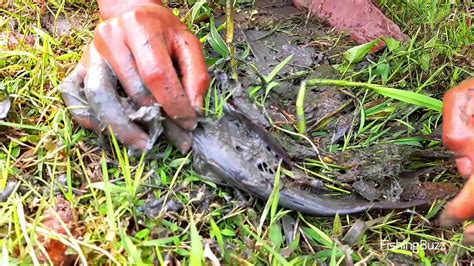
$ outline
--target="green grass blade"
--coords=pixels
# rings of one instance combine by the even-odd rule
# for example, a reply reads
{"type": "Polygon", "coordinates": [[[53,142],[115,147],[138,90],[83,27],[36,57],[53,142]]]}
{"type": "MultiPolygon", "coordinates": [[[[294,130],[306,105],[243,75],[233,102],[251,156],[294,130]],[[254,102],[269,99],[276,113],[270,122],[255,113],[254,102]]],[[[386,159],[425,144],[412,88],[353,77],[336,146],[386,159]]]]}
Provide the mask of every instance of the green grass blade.
{"type": "Polygon", "coordinates": [[[224,246],[224,242],[222,234],[220,229],[214,220],[215,219],[210,218],[211,232],[212,234],[215,238],[220,248],[223,252],[225,251],[224,246]]]}
{"type": "Polygon", "coordinates": [[[270,212],[272,218],[275,216],[278,205],[279,199],[280,181],[281,169],[279,164],[275,176],[273,189],[262,213],[257,231],[258,236],[260,237],[262,233],[264,223],[267,217],[269,212],[270,212]]]}
{"type": "Polygon", "coordinates": [[[292,58],[293,56],[293,54],[292,54],[286,58],[277,65],[268,75],[264,77],[266,82],[269,83],[274,79],[279,72],[283,69],[285,65],[287,65],[292,58]]]}
{"type": "Polygon", "coordinates": [[[365,83],[348,81],[342,80],[320,79],[312,79],[307,81],[308,86],[333,86],[352,87],[363,88],[367,89],[372,90],[384,96],[388,97],[407,103],[412,104],[429,109],[439,112],[442,112],[443,105],[442,101],[420,93],[391,88],[378,85],[365,83]]]}
{"type": "Polygon", "coordinates": [[[298,133],[303,134],[307,133],[306,132],[306,123],[305,116],[304,103],[306,92],[306,81],[303,81],[300,86],[297,97],[296,104],[296,113],[297,127],[298,133]]]}
{"type": "Polygon", "coordinates": [[[380,41],[380,39],[376,39],[368,43],[363,44],[353,47],[349,49],[343,54],[345,59],[351,64],[353,64],[361,61],[380,41]]]}
{"type": "Polygon", "coordinates": [[[191,245],[190,260],[190,264],[193,266],[201,266],[204,259],[204,250],[201,236],[200,236],[195,223],[193,215],[190,208],[188,208],[189,217],[190,221],[190,229],[191,245]]]}
{"type": "Polygon", "coordinates": [[[128,254],[128,257],[129,263],[137,265],[143,265],[143,263],[141,259],[140,254],[141,253],[134,244],[131,239],[126,233],[124,229],[120,226],[120,235],[123,247],[124,247],[128,254]]]}
{"type": "Polygon", "coordinates": [[[111,190],[110,185],[110,181],[109,179],[105,153],[106,152],[102,151],[102,174],[104,182],[104,190],[106,198],[107,214],[107,221],[110,229],[107,234],[106,238],[108,241],[112,241],[115,239],[115,235],[117,231],[116,224],[116,218],[115,216],[111,190]]]}
{"type": "Polygon", "coordinates": [[[225,58],[229,56],[230,52],[229,48],[227,46],[215,27],[214,19],[212,17],[210,20],[210,33],[207,39],[208,43],[211,45],[212,49],[221,55],[221,57],[225,58]]]}

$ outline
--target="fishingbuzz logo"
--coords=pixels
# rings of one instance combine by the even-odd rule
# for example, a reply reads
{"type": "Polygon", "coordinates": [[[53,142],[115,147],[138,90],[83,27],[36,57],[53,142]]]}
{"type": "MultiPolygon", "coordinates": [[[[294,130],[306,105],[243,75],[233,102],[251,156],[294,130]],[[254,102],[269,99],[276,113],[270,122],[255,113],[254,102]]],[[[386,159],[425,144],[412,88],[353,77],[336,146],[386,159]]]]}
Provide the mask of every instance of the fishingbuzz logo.
{"type": "Polygon", "coordinates": [[[434,242],[423,239],[422,239],[418,241],[409,242],[405,241],[399,241],[398,239],[394,241],[381,241],[380,244],[380,248],[383,250],[391,249],[392,250],[406,250],[414,252],[416,252],[421,249],[421,250],[442,251],[447,251],[447,248],[446,243],[442,242],[434,242]]]}

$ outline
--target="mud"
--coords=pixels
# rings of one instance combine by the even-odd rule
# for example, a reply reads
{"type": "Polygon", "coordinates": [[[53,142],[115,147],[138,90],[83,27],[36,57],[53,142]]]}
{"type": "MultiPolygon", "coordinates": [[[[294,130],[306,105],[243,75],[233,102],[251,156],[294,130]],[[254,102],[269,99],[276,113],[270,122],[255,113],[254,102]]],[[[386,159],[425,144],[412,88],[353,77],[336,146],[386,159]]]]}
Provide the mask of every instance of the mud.
{"type": "Polygon", "coordinates": [[[144,206],[140,207],[139,210],[140,211],[152,218],[154,218],[158,217],[160,213],[169,212],[178,212],[184,207],[182,203],[178,201],[172,200],[165,201],[164,199],[157,199],[152,196],[151,197],[149,193],[149,198],[145,200],[144,206]]]}
{"type": "MultiPolygon", "coordinates": [[[[290,0],[258,0],[254,2],[256,6],[258,8],[264,9],[269,8],[275,9],[278,8],[282,8],[284,7],[289,9],[293,8],[292,3],[294,1],[290,0]]],[[[296,12],[297,10],[298,9],[294,8],[293,12],[296,12]]]]}
{"type": "MultiPolygon", "coordinates": [[[[304,104],[307,132],[310,136],[317,133],[320,136],[313,139],[322,148],[329,144],[335,143],[343,138],[350,128],[357,123],[358,116],[353,99],[348,92],[336,87],[327,86],[311,88],[307,90],[304,104]]],[[[281,124],[295,123],[296,111],[296,106],[295,104],[298,91],[298,86],[286,84],[288,86],[280,86],[274,89],[267,99],[266,103],[266,107],[274,123],[281,124]]],[[[313,68],[312,73],[308,78],[321,78],[336,79],[341,77],[331,65],[324,64],[313,68]]]]}
{"type": "Polygon", "coordinates": [[[278,75],[282,76],[301,70],[308,70],[315,64],[319,62],[323,55],[316,52],[314,48],[297,44],[299,37],[293,36],[283,33],[277,32],[273,33],[262,30],[248,30],[243,33],[247,39],[254,58],[249,61],[256,65],[262,75],[267,75],[282,61],[292,55],[292,59],[290,62],[278,75]]]}
{"type": "Polygon", "coordinates": [[[454,183],[440,183],[430,182],[431,178],[443,173],[448,168],[453,166],[447,160],[451,159],[450,155],[443,151],[429,150],[421,151],[409,146],[404,146],[393,144],[379,144],[366,148],[334,154],[332,158],[340,165],[346,168],[344,171],[335,173],[336,178],[341,182],[352,184],[352,188],[360,195],[370,201],[382,200],[387,199],[391,201],[419,200],[421,199],[432,201],[436,198],[448,198],[454,196],[459,190],[454,183]],[[437,161],[439,166],[430,166],[437,161]],[[428,163],[427,167],[422,165],[428,163]]]}
{"type": "Polygon", "coordinates": [[[73,13],[75,12],[68,12],[66,11],[61,13],[56,17],[52,13],[48,13],[41,17],[41,24],[43,28],[47,30],[50,34],[56,38],[71,36],[71,33],[77,29],[83,28],[86,23],[87,17],[86,19],[86,14],[79,12],[73,13]]]}
{"type": "MultiPolygon", "coordinates": [[[[257,9],[257,13],[246,17],[244,13],[239,15],[253,22],[246,24],[244,19],[236,32],[237,40],[237,47],[241,47],[240,54],[244,53],[246,47],[250,52],[239,69],[240,79],[244,87],[258,86],[262,84],[262,76],[266,76],[274,70],[276,66],[290,56],[292,56],[291,60],[281,69],[273,81],[278,82],[278,86],[274,87],[265,102],[265,112],[270,116],[273,123],[280,124],[291,124],[295,122],[295,103],[300,81],[306,78],[340,78],[339,74],[331,65],[341,62],[340,53],[345,49],[344,44],[333,46],[332,37],[328,29],[324,29],[318,22],[311,20],[305,21],[306,17],[304,13],[296,9],[287,1],[268,1],[257,2],[257,6],[269,6],[269,8],[257,9]]],[[[308,134],[316,133],[319,137],[316,141],[322,147],[340,140],[356,122],[355,109],[352,99],[347,92],[335,87],[322,87],[308,90],[305,99],[305,116],[307,120],[308,134]]],[[[265,90],[261,90],[262,95],[265,90]]]]}
{"type": "MultiPolygon", "coordinates": [[[[299,71],[308,71],[321,64],[329,64],[340,63],[342,59],[340,55],[347,47],[344,42],[339,42],[339,46],[334,46],[336,35],[330,33],[330,28],[323,27],[320,22],[307,17],[306,13],[294,8],[288,0],[265,0],[256,2],[257,9],[243,10],[235,14],[236,27],[235,40],[238,54],[242,56],[245,62],[254,66],[261,75],[265,75],[269,73],[282,61],[289,56],[293,55],[292,59],[278,75],[285,78],[289,73],[295,73],[299,71]],[[248,57],[244,56],[247,49],[251,50],[248,57]]],[[[259,78],[255,74],[253,68],[243,63],[239,70],[244,87],[248,86],[247,82],[260,82],[259,78]]]]}

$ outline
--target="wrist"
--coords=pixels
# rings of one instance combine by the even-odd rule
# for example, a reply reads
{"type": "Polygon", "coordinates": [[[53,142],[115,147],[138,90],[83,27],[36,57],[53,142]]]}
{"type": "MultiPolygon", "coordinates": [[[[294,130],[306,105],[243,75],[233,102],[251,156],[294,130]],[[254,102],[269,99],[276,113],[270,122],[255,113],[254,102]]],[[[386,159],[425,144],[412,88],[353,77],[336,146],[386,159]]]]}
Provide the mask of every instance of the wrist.
{"type": "Polygon", "coordinates": [[[139,6],[148,5],[156,5],[163,6],[162,0],[128,0],[124,1],[110,0],[98,0],[100,15],[103,20],[106,20],[110,18],[118,16],[139,6]]]}

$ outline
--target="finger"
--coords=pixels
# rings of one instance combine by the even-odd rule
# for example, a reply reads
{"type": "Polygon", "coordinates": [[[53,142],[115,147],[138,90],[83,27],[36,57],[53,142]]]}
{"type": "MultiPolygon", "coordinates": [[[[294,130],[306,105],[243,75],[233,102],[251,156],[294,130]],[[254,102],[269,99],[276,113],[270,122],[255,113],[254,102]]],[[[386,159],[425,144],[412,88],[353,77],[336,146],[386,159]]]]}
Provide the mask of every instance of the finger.
{"type": "Polygon", "coordinates": [[[71,114],[78,123],[85,128],[95,130],[99,132],[100,130],[100,122],[95,115],[93,111],[89,106],[87,102],[83,93],[83,89],[84,79],[86,71],[82,64],[78,64],[74,69],[63,81],[60,86],[61,93],[64,101],[67,107],[71,114]]]}
{"type": "Polygon", "coordinates": [[[444,96],[443,103],[443,115],[444,119],[443,124],[443,145],[447,148],[453,151],[459,155],[465,155],[471,151],[474,144],[473,137],[474,139],[474,83],[473,85],[473,89],[469,89],[468,84],[467,86],[464,81],[463,83],[447,92],[444,96]]]}
{"type": "Polygon", "coordinates": [[[462,158],[457,158],[456,161],[457,168],[459,172],[462,177],[467,178],[473,174],[472,169],[472,164],[471,160],[467,157],[460,157],[462,158]]]}
{"type": "Polygon", "coordinates": [[[181,85],[172,61],[169,55],[169,52],[162,35],[156,30],[162,26],[154,24],[155,20],[150,21],[146,20],[138,22],[136,16],[127,20],[126,23],[131,23],[135,22],[136,27],[125,26],[126,38],[126,42],[136,59],[137,67],[140,75],[143,79],[146,86],[170,118],[184,129],[193,130],[197,125],[195,112],[181,85]],[[156,34],[150,35],[151,32],[156,34]]]}
{"type": "Polygon", "coordinates": [[[463,244],[466,245],[470,245],[470,246],[474,245],[474,224],[470,224],[464,231],[463,237],[464,236],[463,240],[463,244]]]}
{"type": "Polygon", "coordinates": [[[463,188],[459,193],[452,201],[448,203],[440,216],[440,225],[443,227],[451,227],[466,220],[474,217],[474,178],[470,177],[466,182],[463,188]]]}
{"type": "Polygon", "coordinates": [[[110,125],[115,134],[120,141],[126,145],[136,149],[147,150],[151,148],[148,142],[148,137],[146,133],[141,130],[138,126],[130,121],[122,106],[119,101],[115,88],[115,82],[112,71],[108,66],[104,60],[100,58],[96,58],[94,63],[92,63],[85,78],[85,82],[84,93],[90,105],[95,112],[102,123],[106,125],[110,125]]]}
{"type": "Polygon", "coordinates": [[[182,83],[185,91],[193,106],[197,112],[202,113],[203,97],[208,89],[210,81],[205,60],[203,54],[203,50],[200,41],[190,32],[184,30],[175,36],[173,47],[173,53],[177,59],[182,77],[182,83]]]}
{"type": "Polygon", "coordinates": [[[94,41],[94,45],[104,59],[110,64],[122,86],[129,97],[140,106],[151,106],[154,100],[152,96],[146,87],[139,75],[134,58],[129,48],[125,44],[122,31],[118,24],[118,19],[114,19],[109,22],[101,24],[97,27],[94,41]]]}
{"type": "Polygon", "coordinates": [[[164,132],[166,139],[174,146],[179,149],[182,154],[184,154],[189,151],[192,146],[192,133],[188,131],[182,129],[175,124],[170,120],[166,118],[163,122],[164,132]]]}

